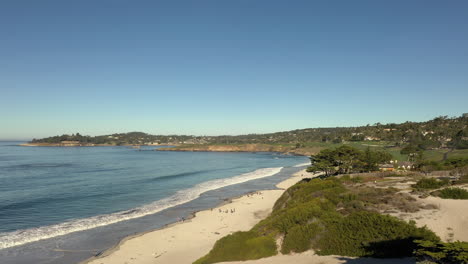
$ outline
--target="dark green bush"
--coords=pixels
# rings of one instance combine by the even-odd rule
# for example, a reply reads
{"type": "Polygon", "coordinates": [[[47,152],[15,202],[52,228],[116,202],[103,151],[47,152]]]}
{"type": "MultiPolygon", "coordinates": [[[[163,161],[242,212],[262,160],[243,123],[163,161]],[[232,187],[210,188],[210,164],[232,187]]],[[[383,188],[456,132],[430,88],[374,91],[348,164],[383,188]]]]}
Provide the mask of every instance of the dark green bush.
{"type": "Polygon", "coordinates": [[[429,189],[436,189],[445,186],[449,184],[449,181],[446,179],[442,180],[438,180],[434,178],[424,178],[420,180],[417,183],[412,185],[412,187],[418,190],[429,189]]]}
{"type": "Polygon", "coordinates": [[[261,236],[251,230],[247,232],[237,232],[222,238],[216,242],[212,250],[205,256],[193,263],[196,264],[206,264],[227,261],[239,261],[257,259],[272,256],[277,254],[276,241],[270,236],[261,236]]]}
{"type": "Polygon", "coordinates": [[[452,158],[446,159],[443,163],[446,167],[447,169],[468,166],[468,158],[464,157],[459,157],[457,158],[452,158]]]}
{"type": "Polygon", "coordinates": [[[327,200],[316,197],[311,201],[275,211],[267,218],[258,223],[254,228],[258,233],[265,234],[286,234],[292,227],[299,225],[305,225],[313,221],[322,219],[338,218],[342,216],[336,212],[334,204],[327,200]]]}
{"type": "Polygon", "coordinates": [[[460,242],[460,241],[448,243],[436,242],[430,241],[420,240],[416,241],[417,245],[417,249],[415,250],[414,255],[418,261],[431,261],[432,263],[443,264],[468,264],[468,242],[460,242]]]}
{"type": "Polygon", "coordinates": [[[324,193],[318,192],[325,190],[329,197],[342,193],[346,191],[346,189],[340,182],[337,178],[329,178],[324,180],[320,179],[313,179],[308,182],[301,182],[289,188],[276,202],[273,208],[273,212],[287,206],[290,207],[294,206],[295,204],[299,204],[304,203],[313,199],[324,195],[324,193]]]}
{"type": "Polygon", "coordinates": [[[411,255],[416,246],[413,240],[418,239],[423,239],[431,241],[439,241],[439,238],[431,231],[425,228],[420,228],[416,227],[414,222],[408,223],[391,216],[383,215],[373,212],[360,211],[352,214],[337,221],[328,223],[326,227],[327,230],[319,240],[315,247],[320,255],[338,255],[368,257],[406,257],[411,255]]]}
{"type": "Polygon", "coordinates": [[[468,199],[468,191],[464,189],[455,187],[451,188],[446,188],[436,192],[435,194],[440,197],[444,199],[468,199]]]}
{"type": "Polygon", "coordinates": [[[285,236],[283,242],[281,250],[282,254],[287,254],[291,252],[295,252],[299,253],[310,249],[313,241],[317,236],[322,229],[317,223],[313,223],[305,225],[297,225],[291,228],[285,236]]]}
{"type": "Polygon", "coordinates": [[[313,249],[324,255],[332,254],[350,256],[395,257],[410,256],[415,247],[413,240],[418,239],[433,241],[439,241],[438,237],[432,232],[424,228],[417,228],[413,222],[408,223],[393,217],[365,210],[374,210],[383,204],[399,206],[394,202],[406,198],[397,196],[396,189],[392,188],[353,187],[349,190],[343,185],[342,181],[336,178],[314,179],[308,181],[302,181],[288,189],[276,203],[270,216],[259,222],[250,232],[238,232],[219,240],[209,254],[197,261],[196,264],[264,258],[276,254],[276,247],[274,239],[279,235],[284,236],[281,252],[286,254],[292,252],[302,252],[309,249],[313,249]]]}

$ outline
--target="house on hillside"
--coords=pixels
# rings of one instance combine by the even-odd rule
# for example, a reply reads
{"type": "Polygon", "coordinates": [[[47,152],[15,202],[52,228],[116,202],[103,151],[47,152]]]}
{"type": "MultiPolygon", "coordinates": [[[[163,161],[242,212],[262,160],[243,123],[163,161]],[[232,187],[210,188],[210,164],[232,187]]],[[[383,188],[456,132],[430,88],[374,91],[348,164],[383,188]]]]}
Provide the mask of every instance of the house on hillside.
{"type": "Polygon", "coordinates": [[[394,171],[395,169],[393,164],[380,164],[379,166],[379,170],[382,171],[394,171]]]}
{"type": "Polygon", "coordinates": [[[415,168],[415,167],[413,162],[405,161],[401,161],[397,163],[397,168],[403,170],[410,170],[415,168]]]}

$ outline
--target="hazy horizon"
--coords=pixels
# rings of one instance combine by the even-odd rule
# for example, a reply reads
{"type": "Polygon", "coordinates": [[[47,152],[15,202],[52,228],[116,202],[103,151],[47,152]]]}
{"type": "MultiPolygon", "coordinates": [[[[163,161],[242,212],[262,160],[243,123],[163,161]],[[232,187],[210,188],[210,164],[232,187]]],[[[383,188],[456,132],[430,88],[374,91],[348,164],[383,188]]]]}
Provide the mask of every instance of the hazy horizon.
{"type": "MultiPolygon", "coordinates": [[[[234,136],[252,134],[266,134],[270,133],[283,132],[295,130],[308,129],[320,128],[349,127],[357,127],[369,125],[374,125],[378,123],[385,125],[388,124],[400,124],[406,122],[424,122],[433,119],[432,117],[431,119],[414,121],[416,120],[407,120],[400,122],[378,122],[351,126],[340,126],[316,127],[312,127],[296,128],[287,130],[275,131],[270,131],[259,133],[254,133],[256,132],[251,133],[239,134],[226,134],[208,135],[202,134],[198,135],[190,134],[181,134],[177,133],[165,134],[156,134],[144,131],[131,130],[125,131],[118,131],[105,134],[88,134],[78,131],[67,133],[62,133],[69,135],[79,133],[86,136],[97,136],[113,134],[121,134],[135,132],[141,132],[152,135],[176,135],[181,136],[179,135],[196,136],[234,136]]],[[[0,141],[29,141],[35,138],[38,139],[42,137],[33,137],[31,138],[22,138],[24,139],[14,138],[9,139],[7,138],[0,138],[0,141]]],[[[463,114],[453,116],[443,115],[435,116],[435,118],[442,116],[446,116],[449,118],[458,117],[465,113],[461,113],[463,114]]],[[[63,135],[61,134],[56,134],[52,135],[44,136],[43,138],[52,136],[63,135]]]]}
{"type": "Polygon", "coordinates": [[[101,135],[133,131],[139,131],[151,134],[222,135],[258,134],[317,127],[356,126],[378,123],[399,123],[407,121],[425,121],[441,115],[458,116],[467,112],[468,86],[468,1],[403,1],[379,2],[366,0],[334,2],[324,1],[239,1],[231,2],[209,1],[160,1],[156,2],[100,1],[69,2],[50,0],[25,4],[19,0],[0,3],[0,30],[2,37],[0,44],[0,113],[0,139],[27,140],[63,134],[101,135]]]}

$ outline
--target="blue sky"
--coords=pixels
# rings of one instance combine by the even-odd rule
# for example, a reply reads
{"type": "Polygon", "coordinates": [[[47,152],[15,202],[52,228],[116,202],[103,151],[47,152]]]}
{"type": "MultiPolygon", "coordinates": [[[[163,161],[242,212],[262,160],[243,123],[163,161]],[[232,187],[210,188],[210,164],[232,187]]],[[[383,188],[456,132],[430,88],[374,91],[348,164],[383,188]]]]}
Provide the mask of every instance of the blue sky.
{"type": "Polygon", "coordinates": [[[96,135],[118,132],[139,131],[155,134],[184,134],[207,135],[255,133],[280,131],[311,127],[350,126],[392,122],[423,121],[441,115],[458,116],[468,110],[468,1],[254,1],[250,0],[228,1],[31,1],[0,1],[0,139],[29,139],[68,133],[96,135]]]}

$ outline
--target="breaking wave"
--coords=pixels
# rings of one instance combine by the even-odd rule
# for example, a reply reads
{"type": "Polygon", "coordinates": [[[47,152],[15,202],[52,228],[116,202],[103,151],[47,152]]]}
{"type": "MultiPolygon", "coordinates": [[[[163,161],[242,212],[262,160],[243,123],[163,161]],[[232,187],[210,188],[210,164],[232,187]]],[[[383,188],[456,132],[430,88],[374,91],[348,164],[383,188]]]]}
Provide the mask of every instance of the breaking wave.
{"type": "Polygon", "coordinates": [[[203,193],[213,190],[232,185],[237,184],[256,179],[272,176],[280,172],[283,167],[265,168],[255,170],[255,171],[228,178],[213,180],[198,184],[191,188],[180,190],[173,195],[146,205],[128,210],[104,215],[98,215],[93,217],[69,221],[58,224],[20,230],[9,232],[0,233],[0,249],[3,249],[41,240],[99,227],[156,213],[161,211],[193,200],[197,198],[203,193]]]}
{"type": "Polygon", "coordinates": [[[312,164],[309,162],[305,162],[307,163],[296,164],[298,165],[292,166],[295,167],[309,166],[312,164]]]}

